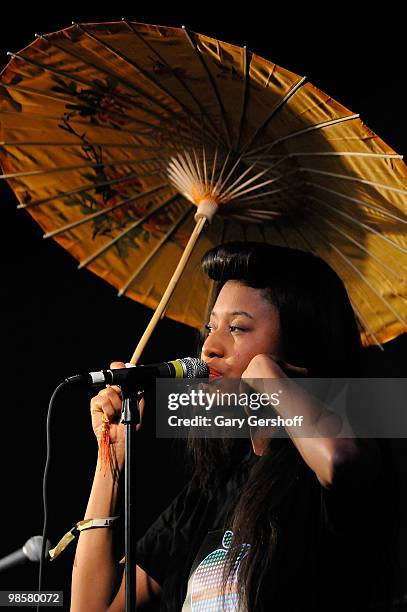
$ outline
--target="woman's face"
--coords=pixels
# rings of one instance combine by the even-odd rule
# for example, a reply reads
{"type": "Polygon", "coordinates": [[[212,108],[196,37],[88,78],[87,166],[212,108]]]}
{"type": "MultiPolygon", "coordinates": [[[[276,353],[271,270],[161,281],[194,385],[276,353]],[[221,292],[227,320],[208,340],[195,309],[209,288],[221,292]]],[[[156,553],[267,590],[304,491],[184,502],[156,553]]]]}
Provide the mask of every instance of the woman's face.
{"type": "Polygon", "coordinates": [[[279,310],[262,296],[262,290],[248,287],[237,281],[227,281],[221,290],[212,311],[208,326],[209,334],[202,348],[201,358],[225,378],[240,378],[253,357],[259,354],[267,353],[282,357],[280,334],[279,310]]]}

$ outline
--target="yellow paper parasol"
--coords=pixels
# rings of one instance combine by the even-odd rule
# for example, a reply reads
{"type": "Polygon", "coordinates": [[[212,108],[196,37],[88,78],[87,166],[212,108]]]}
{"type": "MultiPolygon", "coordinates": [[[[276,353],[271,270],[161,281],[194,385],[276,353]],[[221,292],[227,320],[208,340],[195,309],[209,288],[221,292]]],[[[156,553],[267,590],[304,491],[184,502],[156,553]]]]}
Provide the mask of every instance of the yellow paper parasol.
{"type": "Polygon", "coordinates": [[[156,310],[132,360],[136,362],[156,322],[163,314],[194,327],[202,326],[210,284],[199,274],[199,261],[208,247],[229,240],[257,240],[312,251],[326,260],[344,280],[361,327],[364,344],[381,343],[407,330],[407,256],[406,223],[407,169],[400,156],[364,125],[360,118],[301,77],[243,48],[186,30],[124,21],[110,23],[80,24],[40,37],[13,57],[0,76],[0,160],[4,174],[21,204],[45,230],[45,237],[53,237],[81,263],[128,296],[156,310]]]}

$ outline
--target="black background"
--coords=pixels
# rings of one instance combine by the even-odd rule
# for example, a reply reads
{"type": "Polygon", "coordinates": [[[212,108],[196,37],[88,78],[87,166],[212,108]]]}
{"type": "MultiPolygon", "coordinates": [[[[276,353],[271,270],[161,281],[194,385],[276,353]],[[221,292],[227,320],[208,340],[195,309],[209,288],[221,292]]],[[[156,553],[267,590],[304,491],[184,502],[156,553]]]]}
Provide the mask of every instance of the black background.
{"type": "MultiPolygon", "coordinates": [[[[28,214],[16,208],[16,199],[3,181],[0,185],[2,288],[1,312],[3,375],[1,397],[2,533],[0,547],[0,557],[19,547],[32,535],[40,533],[42,528],[41,481],[45,457],[45,416],[50,395],[57,384],[69,374],[105,367],[115,358],[127,362],[152,312],[127,298],[118,298],[114,289],[86,270],[77,271],[77,262],[56,243],[42,240],[42,232],[28,214]]],[[[84,23],[119,19],[123,16],[138,21],[178,26],[185,24],[192,29],[247,48],[307,78],[354,112],[360,113],[362,120],[400,154],[406,152],[405,100],[406,54],[402,19],[393,4],[379,9],[356,13],[353,5],[340,5],[318,8],[315,3],[299,9],[293,4],[278,8],[270,3],[234,4],[217,2],[187,8],[160,8],[136,7],[133,12],[80,14],[74,7],[60,15],[38,10],[26,11],[21,4],[10,6],[0,22],[1,68],[7,64],[6,50],[18,51],[32,41],[36,32],[45,33],[69,26],[72,20],[84,23]]],[[[88,397],[75,391],[64,393],[56,405],[52,428],[53,450],[50,479],[50,538],[53,545],[84,513],[97,450],[88,415],[88,397]]],[[[182,479],[179,456],[168,441],[156,441],[151,431],[146,431],[139,441],[137,483],[140,492],[136,526],[140,533],[175,493],[182,479]]],[[[190,328],[165,319],[159,325],[144,354],[143,362],[163,360],[194,353],[196,333],[190,328]]],[[[407,339],[405,334],[387,345],[384,354],[377,349],[365,351],[372,376],[406,376],[407,339]]],[[[68,598],[73,546],[47,570],[47,587],[64,591],[68,598]]],[[[0,589],[31,589],[36,587],[36,567],[24,567],[0,574],[0,589]]],[[[395,444],[401,471],[406,453],[405,441],[399,441],[395,444]]]]}

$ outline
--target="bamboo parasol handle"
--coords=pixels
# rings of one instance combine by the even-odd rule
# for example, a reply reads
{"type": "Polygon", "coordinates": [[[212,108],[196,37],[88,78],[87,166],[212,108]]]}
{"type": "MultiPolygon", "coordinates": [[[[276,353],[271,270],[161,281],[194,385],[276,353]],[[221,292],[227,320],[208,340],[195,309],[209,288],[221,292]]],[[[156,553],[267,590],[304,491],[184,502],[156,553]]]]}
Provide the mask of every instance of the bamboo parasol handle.
{"type": "Polygon", "coordinates": [[[188,243],[169,283],[150,321],[137,346],[131,358],[130,363],[134,365],[137,363],[151,335],[162,315],[174,291],[192,252],[194,246],[208,218],[204,215],[197,217],[195,214],[196,222],[195,227],[189,239],[188,243]]]}

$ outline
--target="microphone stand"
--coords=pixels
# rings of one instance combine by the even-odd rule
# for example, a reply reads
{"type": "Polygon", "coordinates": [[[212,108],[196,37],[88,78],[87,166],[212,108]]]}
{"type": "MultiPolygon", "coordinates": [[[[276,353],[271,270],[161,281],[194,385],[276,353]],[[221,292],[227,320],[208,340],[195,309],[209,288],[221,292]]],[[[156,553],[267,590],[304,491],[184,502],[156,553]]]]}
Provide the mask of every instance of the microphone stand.
{"type": "Polygon", "coordinates": [[[135,472],[135,456],[134,449],[135,445],[136,425],[140,422],[139,413],[139,401],[133,387],[131,390],[125,386],[121,386],[122,396],[123,396],[121,421],[125,426],[125,612],[132,612],[135,610],[136,594],[136,576],[135,553],[135,531],[132,526],[132,518],[135,506],[135,491],[134,482],[132,482],[132,476],[135,472]]]}

